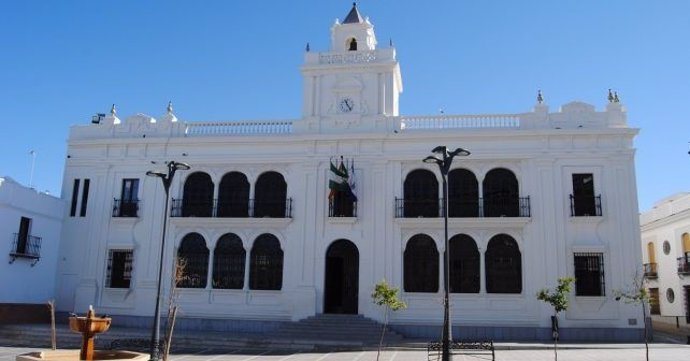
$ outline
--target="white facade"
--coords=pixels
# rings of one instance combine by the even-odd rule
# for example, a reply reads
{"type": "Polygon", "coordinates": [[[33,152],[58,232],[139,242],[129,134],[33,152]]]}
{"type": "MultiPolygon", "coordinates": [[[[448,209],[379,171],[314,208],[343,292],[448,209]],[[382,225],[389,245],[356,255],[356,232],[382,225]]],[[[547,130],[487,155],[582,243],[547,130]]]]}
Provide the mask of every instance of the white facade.
{"type": "Polygon", "coordinates": [[[469,149],[472,156],[455,159],[452,169],[467,169],[477,178],[477,197],[490,197],[484,182],[491,171],[502,168],[516,177],[519,195],[528,204],[512,217],[480,215],[449,220],[449,237],[465,233],[475,242],[479,255],[479,292],[451,294],[453,325],[492,331],[497,340],[504,329],[529,330],[534,338],[548,338],[551,310],[534,297],[539,289],[556,285],[556,278],[575,275],[575,254],[584,253],[602,255],[602,294],[594,296],[571,296],[571,307],[561,318],[560,327],[571,330],[573,338],[633,339],[641,333],[642,317],[636,309],[614,301],[613,292],[633,276],[640,259],[633,139],[638,131],[627,126],[625,108],[612,100],[603,112],[586,103],[572,102],[553,113],[540,99],[530,112],[515,114],[400,116],[398,98],[403,89],[401,72],[394,47],[378,48],[371,23],[367,20],[334,24],[330,52],[305,52],[303,118],[293,120],[191,123],[179,120],[170,112],[158,119],[139,114],[120,121],[114,113],[98,124],[71,127],[62,192],[64,200],[76,202],[74,216],[65,217],[59,274],[58,307],[64,310],[82,310],[92,303],[99,311],[114,315],[152,317],[163,219],[164,192],[159,179],[145,176],[146,171],[165,168],[151,163],[173,160],[188,163],[193,169],[176,173],[170,191],[171,199],[185,199],[184,187],[191,174],[206,173],[213,183],[213,199],[219,199],[221,179],[230,172],[240,172],[247,178],[249,199],[257,197],[257,179],[266,172],[276,172],[285,179],[287,196],[292,200],[289,218],[219,217],[216,208],[209,217],[170,217],[165,246],[166,281],[170,279],[170,266],[184,237],[192,232],[201,235],[209,252],[208,280],[213,278],[213,256],[219,238],[228,232],[239,236],[247,256],[241,289],[216,289],[209,280],[201,289],[181,289],[179,302],[186,318],[277,322],[294,321],[326,311],[326,257],[333,242],[343,239],[357,246],[355,312],[379,320],[381,311],[368,299],[376,282],[384,279],[401,290],[409,309],[393,314],[391,323],[404,333],[417,334],[441,327],[442,263],[444,240],[443,217],[402,217],[395,198],[406,198],[405,181],[414,170],[432,171],[438,184],[442,184],[438,166],[421,162],[438,144],[469,149]],[[405,292],[404,258],[409,240],[419,233],[431,237],[438,253],[438,288],[431,292],[405,292]],[[511,294],[488,292],[486,254],[491,238],[506,234],[519,246],[519,291],[511,294]],[[257,237],[266,233],[276,236],[284,255],[280,290],[254,290],[250,284],[250,253],[257,237]],[[341,156],[354,161],[358,200],[356,217],[329,217],[329,160],[341,156]],[[598,214],[571,216],[572,175],[587,174],[600,201],[598,214]],[[108,287],[108,260],[114,251],[132,254],[131,282],[127,288],[108,287]],[[113,217],[114,199],[120,199],[125,179],[137,179],[137,217],[113,217]],[[79,216],[85,193],[89,198],[84,216],[79,216]],[[358,49],[349,50],[354,37],[358,49]],[[86,178],[91,188],[83,192],[86,178]]]}
{"type": "Polygon", "coordinates": [[[0,230],[3,240],[0,244],[0,254],[6,255],[6,262],[0,262],[0,284],[3,290],[0,294],[0,303],[12,303],[43,304],[54,297],[58,255],[64,207],[63,200],[24,186],[7,177],[0,177],[0,230]],[[25,224],[23,231],[22,223],[25,224]]]}
{"type": "Polygon", "coordinates": [[[690,260],[690,193],[678,193],[657,202],[650,211],[641,214],[640,218],[642,242],[642,247],[646,286],[653,296],[653,303],[658,307],[652,307],[652,315],[656,321],[668,323],[687,327],[690,316],[690,268],[688,264],[690,260]]]}

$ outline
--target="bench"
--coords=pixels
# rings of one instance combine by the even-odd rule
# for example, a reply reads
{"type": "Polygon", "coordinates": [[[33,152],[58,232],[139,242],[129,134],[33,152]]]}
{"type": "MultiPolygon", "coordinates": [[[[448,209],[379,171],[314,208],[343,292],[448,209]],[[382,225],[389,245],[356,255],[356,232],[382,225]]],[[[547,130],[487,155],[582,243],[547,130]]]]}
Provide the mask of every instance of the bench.
{"type": "MultiPolygon", "coordinates": [[[[449,346],[451,354],[461,354],[474,356],[478,359],[482,359],[495,361],[495,349],[492,340],[477,341],[465,340],[459,341],[452,341],[449,346]]],[[[428,361],[436,361],[441,359],[442,351],[442,342],[430,342],[427,347],[428,361]]]]}

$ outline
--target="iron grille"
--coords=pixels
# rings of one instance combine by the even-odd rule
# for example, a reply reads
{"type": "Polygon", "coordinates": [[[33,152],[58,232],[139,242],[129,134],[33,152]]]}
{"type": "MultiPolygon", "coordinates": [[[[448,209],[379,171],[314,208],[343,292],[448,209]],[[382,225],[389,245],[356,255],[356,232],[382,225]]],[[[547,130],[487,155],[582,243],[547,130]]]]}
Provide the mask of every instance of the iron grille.
{"type": "Polygon", "coordinates": [[[678,266],[678,274],[685,275],[686,275],[690,274],[690,252],[687,252],[683,257],[679,257],[677,260],[678,266]]]}
{"type": "MultiPolygon", "coordinates": [[[[531,211],[530,196],[527,197],[505,198],[499,198],[493,197],[489,199],[481,198],[476,201],[449,199],[449,218],[475,218],[498,217],[531,217],[531,211]]],[[[402,198],[395,198],[395,218],[436,218],[444,216],[443,198],[426,200],[409,200],[402,198]]]]}
{"type": "Polygon", "coordinates": [[[603,253],[575,253],[574,258],[576,285],[576,296],[605,296],[605,285],[604,262],[603,253]]]}
{"type": "Polygon", "coordinates": [[[657,263],[648,263],[643,265],[644,269],[644,277],[650,279],[654,279],[658,277],[657,268],[657,263]]]}
{"type": "Polygon", "coordinates": [[[180,199],[172,199],[171,204],[170,217],[225,218],[231,217],[238,218],[292,218],[292,198],[276,201],[257,201],[253,199],[248,199],[248,204],[244,205],[236,203],[229,205],[216,199],[209,201],[188,201],[184,198],[180,199]]]}
{"type": "Polygon", "coordinates": [[[138,217],[139,204],[139,200],[133,199],[135,200],[131,200],[123,199],[125,200],[118,199],[114,199],[113,206],[113,212],[112,217],[138,217]]]}
{"type": "Polygon", "coordinates": [[[572,217],[591,216],[602,216],[601,194],[597,196],[589,195],[574,195],[570,194],[570,203],[571,215],[572,217]]]}
{"type": "Polygon", "coordinates": [[[328,217],[357,217],[357,202],[343,199],[329,199],[329,208],[328,217]]]}
{"type": "Polygon", "coordinates": [[[19,233],[14,233],[13,243],[11,249],[10,256],[17,258],[29,258],[36,259],[40,258],[40,250],[42,238],[40,237],[30,235],[26,235],[21,238],[19,233]]]}

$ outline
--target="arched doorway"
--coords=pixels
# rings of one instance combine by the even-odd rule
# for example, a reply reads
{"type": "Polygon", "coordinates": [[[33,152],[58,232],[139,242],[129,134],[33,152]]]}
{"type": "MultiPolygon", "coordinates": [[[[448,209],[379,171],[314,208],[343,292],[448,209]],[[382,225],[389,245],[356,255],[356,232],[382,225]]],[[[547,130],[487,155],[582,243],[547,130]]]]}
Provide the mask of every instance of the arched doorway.
{"type": "Polygon", "coordinates": [[[350,241],[342,239],[334,242],[330,245],[326,253],[324,298],[324,313],[358,314],[358,297],[359,253],[357,247],[350,241]]]}

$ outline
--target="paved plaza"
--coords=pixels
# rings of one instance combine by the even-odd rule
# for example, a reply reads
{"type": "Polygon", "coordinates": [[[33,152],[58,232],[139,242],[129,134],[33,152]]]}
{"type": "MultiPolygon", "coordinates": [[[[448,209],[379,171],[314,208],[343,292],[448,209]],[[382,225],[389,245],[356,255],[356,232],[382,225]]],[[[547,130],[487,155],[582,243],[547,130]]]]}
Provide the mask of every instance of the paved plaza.
{"type": "MultiPolygon", "coordinates": [[[[376,359],[376,350],[332,352],[307,352],[285,351],[271,349],[261,350],[225,350],[204,349],[196,351],[174,353],[169,361],[304,361],[370,361],[376,359]]],[[[645,354],[644,345],[631,344],[629,345],[611,344],[603,345],[564,345],[564,349],[559,350],[558,357],[560,361],[624,361],[645,360],[645,354]]],[[[530,346],[515,344],[498,345],[500,349],[496,351],[496,360],[515,361],[550,361],[554,359],[553,350],[547,349],[548,345],[542,344],[537,344],[530,346]],[[520,349],[506,349],[511,347],[520,349]]],[[[652,344],[650,348],[650,360],[657,361],[671,361],[690,360],[690,346],[675,344],[652,344]]],[[[425,350],[419,349],[393,349],[382,352],[381,361],[420,361],[429,360],[425,350]]],[[[0,347],[0,361],[13,361],[15,356],[22,353],[36,351],[41,349],[10,347],[0,347]]],[[[452,358],[457,361],[471,361],[491,360],[490,355],[456,355],[452,358]]]]}

